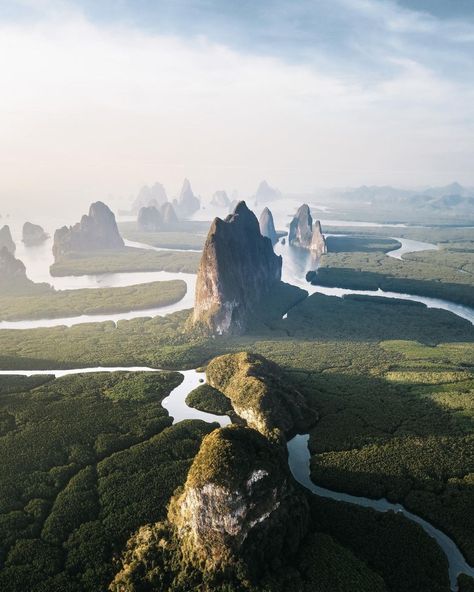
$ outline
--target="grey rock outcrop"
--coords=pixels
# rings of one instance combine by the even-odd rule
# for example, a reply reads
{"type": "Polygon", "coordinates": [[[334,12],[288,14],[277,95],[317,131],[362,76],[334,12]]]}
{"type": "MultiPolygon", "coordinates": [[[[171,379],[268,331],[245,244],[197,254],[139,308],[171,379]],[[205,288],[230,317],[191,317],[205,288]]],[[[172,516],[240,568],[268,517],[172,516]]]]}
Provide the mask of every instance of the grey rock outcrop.
{"type": "Polygon", "coordinates": [[[13,240],[10,229],[8,225],[4,225],[4,226],[0,228],[0,250],[4,247],[14,255],[16,248],[15,242],[13,240]]]}
{"type": "Polygon", "coordinates": [[[298,210],[290,225],[288,241],[290,245],[310,250],[317,255],[320,255],[327,252],[326,242],[321,230],[321,226],[319,220],[315,221],[314,225],[308,204],[303,204],[298,210]]]}
{"type": "Polygon", "coordinates": [[[49,238],[49,236],[40,225],[33,224],[29,222],[25,222],[23,226],[22,233],[22,239],[23,243],[27,246],[33,246],[38,245],[42,243],[49,238]]]}
{"type": "Polygon", "coordinates": [[[211,201],[211,205],[216,207],[229,208],[231,201],[228,196],[225,190],[219,190],[214,193],[211,201]]]}
{"type": "Polygon", "coordinates": [[[172,204],[167,202],[161,206],[160,211],[162,219],[163,225],[165,227],[172,226],[178,223],[178,218],[172,204]]]}
{"type": "Polygon", "coordinates": [[[141,207],[146,207],[153,206],[158,207],[167,201],[167,194],[162,184],[157,182],[152,186],[145,185],[141,188],[135,200],[132,205],[132,214],[137,214],[141,207]]]}
{"type": "Polygon", "coordinates": [[[159,210],[154,206],[150,206],[146,207],[141,207],[138,213],[137,221],[137,225],[140,230],[147,232],[155,232],[159,231],[162,227],[163,223],[161,214],[159,210]]]}
{"type": "Polygon", "coordinates": [[[271,240],[273,246],[278,243],[278,236],[275,229],[274,223],[273,216],[271,212],[268,207],[265,207],[261,214],[259,221],[259,225],[261,234],[271,240]]]}
{"type": "Polygon", "coordinates": [[[246,329],[249,317],[265,296],[281,278],[282,259],[274,253],[270,240],[260,234],[259,224],[255,216],[242,200],[237,206],[234,212],[225,219],[215,218],[211,226],[204,246],[197,277],[193,322],[206,327],[214,334],[242,333],[246,329]]]}
{"type": "Polygon", "coordinates": [[[255,197],[256,202],[259,203],[272,201],[281,197],[281,192],[274,188],[269,185],[265,179],[259,185],[256,192],[255,197]]]}
{"type": "Polygon", "coordinates": [[[14,254],[4,246],[0,248],[0,293],[6,293],[10,294],[21,293],[26,289],[29,291],[36,286],[27,276],[25,266],[21,260],[15,258],[14,254]]]}
{"type": "Polygon", "coordinates": [[[119,249],[124,247],[124,242],[118,230],[114,214],[104,203],[99,201],[91,204],[88,215],[84,215],[80,222],[71,227],[64,226],[56,231],[54,236],[53,253],[56,260],[70,253],[109,249],[119,249]]]}
{"type": "Polygon", "coordinates": [[[173,205],[179,217],[185,218],[191,216],[192,214],[200,209],[200,201],[194,194],[191,187],[189,180],[185,179],[178,199],[173,200],[173,205]]]}

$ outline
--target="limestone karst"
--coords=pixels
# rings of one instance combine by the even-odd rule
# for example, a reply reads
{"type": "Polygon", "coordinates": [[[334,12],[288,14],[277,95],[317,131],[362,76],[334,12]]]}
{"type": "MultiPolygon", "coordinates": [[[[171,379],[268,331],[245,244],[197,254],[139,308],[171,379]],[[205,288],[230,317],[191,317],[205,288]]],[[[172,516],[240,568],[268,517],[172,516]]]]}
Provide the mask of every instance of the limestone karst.
{"type": "Polygon", "coordinates": [[[213,195],[211,201],[211,205],[217,207],[228,208],[230,205],[231,201],[228,196],[225,190],[217,190],[213,195]]]}
{"type": "Polygon", "coordinates": [[[162,219],[163,225],[165,227],[172,226],[178,223],[178,218],[175,211],[173,206],[170,202],[166,202],[160,207],[160,211],[162,219]]]}
{"type": "Polygon", "coordinates": [[[119,249],[124,247],[124,242],[119,232],[113,212],[102,202],[99,201],[91,204],[88,215],[83,215],[81,221],[73,226],[69,227],[65,226],[57,230],[54,236],[53,253],[56,260],[70,253],[109,249],[119,249]]]}
{"type": "Polygon", "coordinates": [[[134,202],[133,202],[131,210],[133,214],[137,214],[141,207],[155,206],[157,208],[167,201],[167,195],[162,183],[157,182],[151,186],[146,185],[141,188],[134,202]]]}
{"type": "Polygon", "coordinates": [[[141,230],[147,232],[156,232],[160,230],[163,226],[163,222],[161,214],[159,210],[154,206],[145,206],[140,208],[137,219],[137,227],[141,230]]]}
{"type": "Polygon", "coordinates": [[[321,226],[319,220],[314,222],[310,212],[310,207],[306,204],[300,206],[290,224],[288,240],[290,245],[310,250],[315,254],[320,255],[327,252],[326,242],[321,230],[321,226]]]}
{"type": "Polygon", "coordinates": [[[271,212],[268,207],[265,207],[261,214],[259,221],[260,232],[263,236],[268,237],[271,241],[273,246],[278,243],[278,236],[275,229],[274,223],[273,216],[271,212]]]}
{"type": "Polygon", "coordinates": [[[314,410],[309,407],[305,399],[286,378],[279,366],[260,355],[246,352],[241,352],[234,354],[228,354],[216,357],[206,367],[207,381],[209,385],[222,393],[229,399],[235,413],[249,425],[267,437],[278,439],[283,435],[287,436],[306,430],[315,423],[317,416],[314,410]]]}
{"type": "Polygon", "coordinates": [[[23,243],[27,246],[33,246],[38,245],[42,243],[49,238],[49,236],[40,225],[34,224],[29,222],[25,222],[23,226],[22,233],[22,239],[23,243]]]}
{"type": "Polygon", "coordinates": [[[144,526],[130,539],[122,559],[122,567],[109,588],[110,592],[131,592],[135,590],[153,590],[163,592],[173,589],[183,590],[179,583],[185,581],[189,590],[223,590],[220,585],[224,581],[227,585],[226,590],[241,590],[242,579],[246,582],[245,590],[249,589],[249,582],[258,582],[260,577],[273,572],[277,563],[280,568],[295,557],[309,526],[309,505],[304,495],[296,485],[289,470],[285,448],[272,444],[254,429],[235,425],[216,429],[205,437],[189,471],[184,487],[177,490],[171,500],[166,521],[144,526]]]}
{"type": "Polygon", "coordinates": [[[200,209],[200,200],[194,194],[192,190],[191,185],[188,179],[185,179],[179,196],[177,199],[173,200],[173,205],[175,209],[178,216],[185,218],[190,216],[194,213],[200,209]]]}
{"type": "Polygon", "coordinates": [[[255,199],[256,203],[263,203],[267,202],[272,201],[281,197],[281,192],[274,188],[270,186],[266,180],[263,180],[258,187],[255,195],[255,199]]]}
{"type": "Polygon", "coordinates": [[[281,278],[282,258],[274,254],[270,239],[261,235],[257,218],[242,200],[237,206],[234,212],[225,219],[215,218],[210,228],[204,247],[197,276],[195,302],[193,317],[194,324],[205,325],[213,334],[242,333],[246,328],[250,314],[281,278]]]}
{"type": "Polygon", "coordinates": [[[3,246],[0,249],[0,288],[2,292],[10,292],[15,291],[19,288],[27,287],[33,283],[27,278],[25,266],[21,260],[15,258],[14,255],[7,247],[3,246]]]}
{"type": "Polygon", "coordinates": [[[9,251],[14,254],[16,249],[15,243],[13,240],[10,229],[8,225],[4,225],[4,226],[0,228],[0,249],[4,247],[9,251]]]}

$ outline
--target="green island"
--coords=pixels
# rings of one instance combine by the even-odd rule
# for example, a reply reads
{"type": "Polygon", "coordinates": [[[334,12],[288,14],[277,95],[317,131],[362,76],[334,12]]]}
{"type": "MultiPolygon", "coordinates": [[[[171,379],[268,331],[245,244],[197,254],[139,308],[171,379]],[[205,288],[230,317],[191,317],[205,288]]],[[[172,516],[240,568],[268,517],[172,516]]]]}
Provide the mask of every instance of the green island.
{"type": "Polygon", "coordinates": [[[52,276],[81,275],[129,272],[166,271],[173,272],[196,273],[200,257],[199,253],[172,251],[155,251],[130,247],[120,249],[75,253],[71,253],[51,265],[50,272],[52,276]]]}
{"type": "Polygon", "coordinates": [[[133,310],[144,310],[156,307],[165,306],[180,301],[186,293],[186,283],[182,280],[173,280],[146,283],[121,287],[66,290],[55,290],[46,284],[32,284],[19,292],[6,295],[0,295],[0,320],[6,320],[10,321],[36,319],[70,317],[82,315],[88,315],[127,312],[133,310]]]}
{"type": "MultiPolygon", "coordinates": [[[[454,232],[445,232],[439,251],[424,251],[406,254],[401,260],[386,256],[386,250],[381,243],[382,238],[371,236],[328,237],[328,253],[323,256],[316,271],[308,273],[308,280],[317,285],[362,290],[384,290],[442,299],[468,306],[474,306],[474,242],[470,238],[473,233],[469,230],[465,242],[461,242],[466,233],[454,232]]],[[[435,233],[432,229],[428,236],[422,238],[433,240],[435,233]]]]}

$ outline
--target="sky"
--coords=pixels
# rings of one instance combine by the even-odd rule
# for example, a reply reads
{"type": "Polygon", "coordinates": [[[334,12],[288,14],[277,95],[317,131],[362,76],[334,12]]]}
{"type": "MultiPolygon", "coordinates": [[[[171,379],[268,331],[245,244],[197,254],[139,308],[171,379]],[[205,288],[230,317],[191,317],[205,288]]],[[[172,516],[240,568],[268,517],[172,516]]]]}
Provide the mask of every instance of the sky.
{"type": "Polygon", "coordinates": [[[468,0],[158,0],[0,0],[0,213],[10,206],[71,207],[99,199],[128,201],[144,183],[162,182],[171,196],[177,195],[184,176],[189,178],[196,193],[207,196],[217,189],[237,190],[242,198],[253,194],[259,181],[264,178],[285,192],[310,192],[320,187],[389,184],[403,187],[442,184],[456,180],[474,186],[474,1],[468,0]]]}

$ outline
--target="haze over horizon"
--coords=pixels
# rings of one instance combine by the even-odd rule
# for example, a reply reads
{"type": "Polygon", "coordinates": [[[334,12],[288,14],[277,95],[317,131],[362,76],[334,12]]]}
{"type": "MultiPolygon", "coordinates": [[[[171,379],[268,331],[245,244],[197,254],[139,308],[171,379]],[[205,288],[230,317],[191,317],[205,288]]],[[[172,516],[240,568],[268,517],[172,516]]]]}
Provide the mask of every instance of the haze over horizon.
{"type": "Polygon", "coordinates": [[[74,206],[113,196],[122,200],[136,194],[141,185],[159,180],[174,197],[186,175],[197,194],[208,195],[220,187],[250,195],[263,178],[285,192],[310,192],[317,187],[380,184],[399,186],[445,185],[453,181],[474,186],[474,100],[474,8],[471,2],[362,0],[324,0],[293,3],[288,0],[234,3],[209,0],[194,2],[109,1],[5,0],[0,7],[0,65],[3,76],[0,118],[2,176],[0,180],[0,213],[11,208],[74,206]]]}

